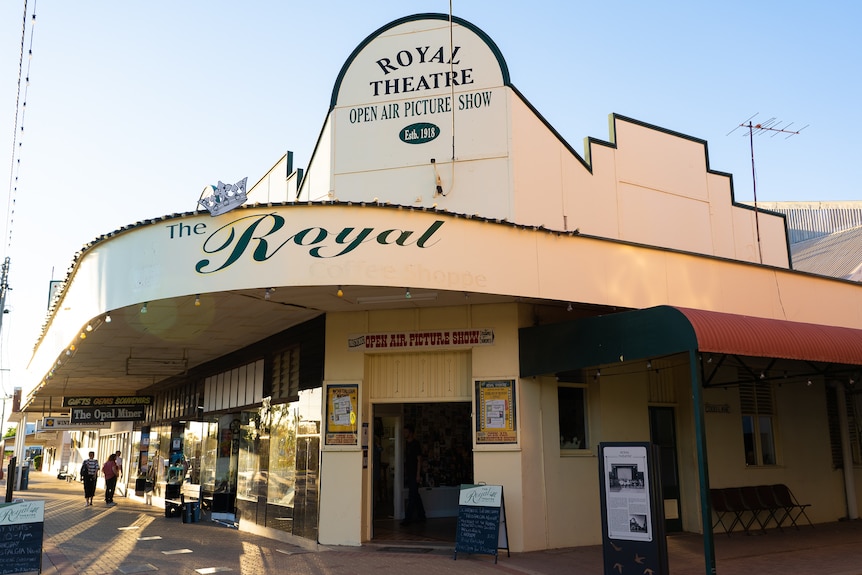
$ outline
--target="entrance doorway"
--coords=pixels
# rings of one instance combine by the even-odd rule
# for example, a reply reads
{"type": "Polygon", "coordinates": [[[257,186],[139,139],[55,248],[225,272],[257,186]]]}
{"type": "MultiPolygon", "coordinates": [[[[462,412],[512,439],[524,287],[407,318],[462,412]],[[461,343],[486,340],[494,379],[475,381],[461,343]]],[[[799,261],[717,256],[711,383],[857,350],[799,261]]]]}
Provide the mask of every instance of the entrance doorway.
{"type": "Polygon", "coordinates": [[[663,407],[649,406],[650,434],[651,442],[658,447],[659,455],[658,465],[662,484],[662,498],[664,503],[665,523],[665,529],[667,533],[682,532],[682,523],[680,509],[680,494],[675,426],[675,411],[673,407],[663,407]]]}
{"type": "Polygon", "coordinates": [[[371,462],[372,492],[372,537],[373,541],[450,542],[455,541],[460,484],[473,482],[472,436],[471,429],[471,404],[467,402],[377,404],[373,406],[372,453],[371,462]],[[405,447],[404,428],[407,424],[412,426],[422,452],[419,492],[425,512],[425,521],[404,522],[408,492],[404,477],[405,447]]]}

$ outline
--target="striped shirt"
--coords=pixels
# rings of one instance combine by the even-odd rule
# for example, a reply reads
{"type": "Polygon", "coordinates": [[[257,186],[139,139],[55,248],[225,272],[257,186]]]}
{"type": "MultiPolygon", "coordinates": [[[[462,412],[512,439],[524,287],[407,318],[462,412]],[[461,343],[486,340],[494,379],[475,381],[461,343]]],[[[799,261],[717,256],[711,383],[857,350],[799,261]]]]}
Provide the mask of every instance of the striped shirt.
{"type": "Polygon", "coordinates": [[[87,467],[90,476],[94,477],[98,477],[99,466],[98,462],[94,459],[86,459],[83,463],[87,467]]]}

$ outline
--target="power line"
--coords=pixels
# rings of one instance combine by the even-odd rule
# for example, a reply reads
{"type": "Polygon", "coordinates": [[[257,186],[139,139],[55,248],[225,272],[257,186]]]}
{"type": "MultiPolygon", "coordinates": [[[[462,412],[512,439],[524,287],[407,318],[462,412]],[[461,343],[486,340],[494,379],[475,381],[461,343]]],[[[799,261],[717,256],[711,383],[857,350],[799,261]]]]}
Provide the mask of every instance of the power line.
{"type": "Polygon", "coordinates": [[[14,209],[20,172],[21,154],[27,101],[33,52],[33,40],[36,17],[35,11],[36,1],[33,2],[33,11],[30,17],[30,39],[27,52],[28,60],[26,76],[23,75],[23,65],[25,50],[25,41],[27,37],[28,7],[28,1],[25,0],[22,21],[22,32],[20,46],[17,89],[14,116],[14,127],[12,137],[12,152],[7,200],[6,231],[7,237],[3,252],[5,256],[11,244],[12,234],[12,227],[14,220],[14,209]],[[22,77],[24,78],[23,93],[22,99],[22,77]]]}
{"type": "MultiPolygon", "coordinates": [[[[19,58],[17,87],[13,123],[10,173],[7,194],[7,206],[5,231],[6,239],[3,246],[2,268],[0,268],[0,367],[6,364],[5,352],[6,348],[5,344],[9,339],[2,327],[7,310],[6,299],[10,289],[8,281],[10,262],[8,252],[11,247],[15,207],[20,172],[24,127],[33,51],[33,42],[36,17],[36,0],[32,1],[32,13],[28,0],[23,1],[22,25],[19,58]],[[26,51],[27,57],[27,69],[24,75],[25,45],[28,33],[28,20],[29,22],[29,44],[26,51]]],[[[6,387],[5,374],[9,369],[0,369],[0,388],[2,395],[6,396],[6,387]]],[[[5,398],[4,401],[4,412],[0,420],[0,424],[5,423],[5,398]]]]}

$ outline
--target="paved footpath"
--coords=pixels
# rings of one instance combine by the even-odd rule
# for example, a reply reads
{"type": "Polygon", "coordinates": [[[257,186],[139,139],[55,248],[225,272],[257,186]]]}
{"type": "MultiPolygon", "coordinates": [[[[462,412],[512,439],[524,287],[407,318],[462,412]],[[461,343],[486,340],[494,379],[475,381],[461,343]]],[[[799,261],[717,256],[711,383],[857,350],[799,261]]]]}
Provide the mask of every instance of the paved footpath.
{"type": "MultiPolygon", "coordinates": [[[[311,575],[418,575],[429,574],[474,575],[496,574],[513,575],[602,575],[601,548],[597,546],[512,554],[501,552],[496,565],[492,556],[460,555],[453,561],[453,546],[430,548],[367,545],[359,547],[296,546],[207,522],[185,524],[178,518],[165,518],[161,508],[118,497],[113,508],[97,503],[91,507],[84,506],[81,483],[70,483],[36,472],[29,474],[29,489],[16,492],[14,498],[46,500],[42,573],[51,575],[164,573],[182,575],[229,573],[248,575],[272,574],[311,575]]],[[[788,575],[862,575],[862,521],[846,521],[756,535],[716,535],[717,575],[777,574],[788,575]]],[[[697,575],[706,573],[703,557],[702,538],[691,533],[668,537],[670,574],[675,575],[697,575]]]]}

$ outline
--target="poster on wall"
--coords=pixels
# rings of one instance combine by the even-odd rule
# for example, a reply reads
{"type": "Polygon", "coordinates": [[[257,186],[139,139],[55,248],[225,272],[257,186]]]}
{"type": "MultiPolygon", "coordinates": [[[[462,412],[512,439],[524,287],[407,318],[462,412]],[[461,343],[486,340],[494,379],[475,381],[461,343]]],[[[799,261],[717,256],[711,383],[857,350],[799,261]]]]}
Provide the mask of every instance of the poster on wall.
{"type": "Polygon", "coordinates": [[[326,401],[326,430],[325,441],[326,445],[348,445],[353,446],[358,445],[358,384],[334,384],[327,386],[326,401]]]}
{"type": "Polygon", "coordinates": [[[515,379],[491,380],[476,381],[476,407],[477,415],[476,419],[477,445],[484,444],[506,444],[517,443],[517,436],[515,412],[515,379]]]}

